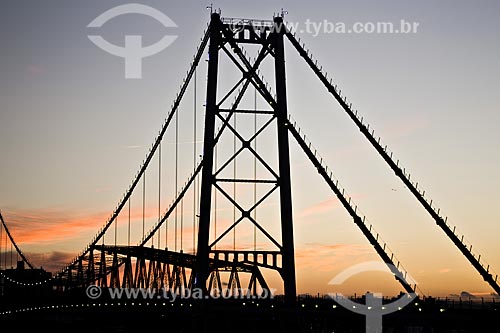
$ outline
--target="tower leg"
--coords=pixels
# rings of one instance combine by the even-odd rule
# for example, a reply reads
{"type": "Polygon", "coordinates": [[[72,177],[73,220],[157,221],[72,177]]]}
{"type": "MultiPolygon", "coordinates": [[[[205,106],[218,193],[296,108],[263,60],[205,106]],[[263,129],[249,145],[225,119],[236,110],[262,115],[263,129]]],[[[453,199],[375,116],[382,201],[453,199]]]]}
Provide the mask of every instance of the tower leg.
{"type": "Polygon", "coordinates": [[[279,166],[280,177],[279,181],[280,189],[280,206],[281,218],[282,240],[282,259],[283,271],[282,276],[284,284],[285,301],[290,304],[296,303],[296,283],[295,272],[294,249],[293,225],[291,189],[288,131],[286,127],[287,117],[287,101],[284,50],[283,35],[283,29],[277,29],[283,25],[282,17],[276,17],[274,21],[276,29],[273,34],[273,41],[275,53],[275,72],[277,105],[276,110],[277,118],[279,166]]]}
{"type": "Polygon", "coordinates": [[[195,287],[200,289],[206,292],[206,283],[209,272],[209,235],[211,212],[211,203],[213,179],[213,171],[214,149],[215,142],[214,137],[216,112],[218,112],[218,108],[216,100],[217,89],[218,59],[219,46],[221,38],[221,33],[220,28],[221,22],[219,14],[213,13],[211,17],[209,54],[206,103],[205,126],[203,156],[203,164],[200,198],[200,213],[196,265],[195,287]]]}

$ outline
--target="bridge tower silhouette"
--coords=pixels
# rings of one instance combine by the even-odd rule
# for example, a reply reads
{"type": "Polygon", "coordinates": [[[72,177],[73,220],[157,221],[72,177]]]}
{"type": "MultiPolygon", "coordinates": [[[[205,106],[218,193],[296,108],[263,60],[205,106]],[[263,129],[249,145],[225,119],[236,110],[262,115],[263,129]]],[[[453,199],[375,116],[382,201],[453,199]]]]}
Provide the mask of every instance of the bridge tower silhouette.
{"type": "MultiPolygon", "coordinates": [[[[204,142],[203,150],[204,162],[202,176],[200,202],[200,217],[197,256],[196,287],[205,289],[209,273],[208,256],[224,254],[233,260],[263,257],[273,259],[270,268],[278,271],[283,279],[285,299],[292,303],[296,298],[292,204],[290,174],[289,142],[287,124],[287,103],[284,46],[284,25],[282,17],[275,17],[273,23],[267,22],[256,25],[249,22],[232,20],[224,22],[218,13],[211,14],[206,106],[204,142]],[[220,239],[246,220],[251,221],[275,246],[277,251],[244,251],[232,250],[218,251],[213,249],[220,239]],[[209,244],[209,231],[213,216],[211,212],[213,187],[231,201],[240,213],[240,217],[217,239],[213,243],[209,244]],[[274,239],[266,229],[253,217],[253,213],[277,187],[279,190],[279,203],[282,243],[274,239]],[[250,152],[267,170],[270,177],[266,178],[223,178],[219,176],[237,157],[246,151],[250,152]],[[262,198],[246,209],[236,198],[230,197],[220,184],[222,183],[269,184],[273,185],[262,198]],[[220,137],[215,131],[217,117],[224,127],[232,133],[242,146],[221,162],[220,168],[213,168],[214,151],[220,137]],[[278,162],[277,170],[251,145],[266,128],[276,125],[278,162]],[[219,75],[219,54],[225,52],[242,74],[241,78],[229,92],[220,92],[217,83],[219,75]],[[248,138],[230,123],[230,119],[240,113],[268,118],[264,125],[248,138]],[[257,75],[260,65],[266,57],[274,57],[275,83],[276,97],[271,96],[265,88],[265,84],[257,75]],[[251,84],[267,101],[270,110],[244,110],[238,106],[251,84]],[[249,62],[239,44],[258,44],[261,49],[254,63],[249,62]],[[221,108],[222,101],[239,88],[235,100],[230,109],[221,108]],[[281,258],[281,268],[277,265],[281,258]]],[[[269,145],[274,143],[265,142],[269,145]]]]}

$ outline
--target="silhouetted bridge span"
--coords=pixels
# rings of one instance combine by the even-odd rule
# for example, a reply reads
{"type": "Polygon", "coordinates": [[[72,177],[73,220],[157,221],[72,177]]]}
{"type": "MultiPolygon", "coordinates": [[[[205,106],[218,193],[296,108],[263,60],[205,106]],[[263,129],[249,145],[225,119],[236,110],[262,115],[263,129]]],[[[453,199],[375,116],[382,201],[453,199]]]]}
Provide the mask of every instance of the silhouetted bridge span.
{"type": "MultiPolygon", "coordinates": [[[[24,288],[61,302],[61,311],[97,314],[93,306],[104,307],[112,313],[122,307],[115,301],[112,309],[103,303],[110,300],[83,301],[78,310],[64,295],[69,293],[78,300],[87,286],[164,289],[171,293],[199,289],[205,297],[215,291],[240,295],[242,290],[255,298],[270,294],[271,287],[261,270],[274,271],[282,280],[283,296],[275,299],[260,299],[262,307],[240,300],[228,300],[224,303],[215,303],[211,298],[199,304],[192,300],[168,304],[170,313],[184,319],[195,313],[203,318],[219,307],[234,314],[246,313],[253,318],[261,318],[268,328],[276,324],[282,316],[304,320],[301,324],[320,327],[319,321],[323,320],[324,326],[342,331],[340,326],[325,324],[330,321],[307,311],[317,306],[333,318],[358,321],[360,317],[346,310],[338,317],[328,311],[339,308],[334,301],[301,299],[296,295],[295,262],[290,172],[289,135],[296,142],[394,276],[406,293],[417,293],[422,303],[425,298],[400,261],[351,198],[288,111],[284,45],[287,39],[358,129],[451,241],[496,293],[500,293],[498,277],[457,231],[410,175],[352,105],[298,37],[285,24],[282,16],[274,17],[273,21],[223,18],[217,13],[212,13],[210,23],[202,37],[166,119],[131,184],[106,222],[87,246],[59,271],[52,275],[39,271],[23,280],[27,275],[11,268],[14,256],[30,270],[36,270],[15,241],[1,213],[0,266],[3,290],[24,288]],[[189,152],[192,165],[180,159],[179,138],[180,106],[191,93],[193,98],[192,105],[181,109],[193,111],[190,120],[193,124],[193,149],[189,152]],[[197,69],[208,48],[206,92],[202,151],[198,150],[197,69]],[[275,84],[272,89],[260,71],[265,59],[271,59],[275,84]],[[276,217],[266,221],[266,214],[257,214],[273,197],[277,202],[276,217]],[[175,171],[175,176],[168,179],[175,195],[165,199],[164,171],[167,167],[175,171]],[[223,55],[237,73],[225,80],[220,67],[220,59],[223,55]],[[219,219],[221,199],[233,214],[219,219]],[[253,196],[250,201],[240,189],[250,185],[253,196]],[[254,57],[248,56],[246,46],[258,48],[254,57]],[[252,161],[251,166],[237,165],[246,156],[252,161]],[[262,151],[262,146],[274,148],[274,156],[262,151]],[[242,237],[236,232],[245,226],[250,229],[242,237]],[[175,144],[161,146],[168,136],[175,144]],[[158,211],[153,221],[146,211],[158,211]],[[142,221],[142,232],[132,228],[142,221]],[[182,174],[186,169],[193,170],[189,175],[182,174]],[[263,103],[257,107],[257,95],[263,103]],[[280,229],[279,237],[271,230],[280,229]],[[156,196],[153,205],[148,198],[156,196]]],[[[2,303],[2,319],[17,313],[16,318],[26,311],[16,311],[36,307],[40,310],[26,312],[44,314],[50,309],[40,305],[40,299],[22,299],[27,304],[19,304],[10,298],[2,303]]],[[[146,314],[161,313],[164,304],[151,302],[151,311],[141,307],[146,314]]],[[[127,306],[122,312],[133,312],[127,306]]]]}

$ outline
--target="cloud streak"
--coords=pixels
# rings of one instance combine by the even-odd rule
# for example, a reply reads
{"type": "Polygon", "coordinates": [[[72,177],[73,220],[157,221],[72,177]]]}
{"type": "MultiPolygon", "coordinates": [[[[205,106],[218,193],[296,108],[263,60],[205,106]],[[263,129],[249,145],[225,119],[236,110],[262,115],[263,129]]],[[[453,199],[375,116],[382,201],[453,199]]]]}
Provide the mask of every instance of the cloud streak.
{"type": "Polygon", "coordinates": [[[353,261],[361,258],[365,258],[367,259],[373,255],[373,250],[369,245],[359,244],[335,244],[329,245],[314,243],[309,243],[305,245],[307,246],[296,249],[296,262],[298,268],[321,272],[332,272],[340,267],[352,264],[353,261]]]}
{"type": "MultiPolygon", "coordinates": [[[[4,217],[9,228],[15,240],[19,245],[28,244],[35,244],[46,245],[61,241],[70,241],[77,238],[84,233],[93,232],[95,235],[103,227],[110,217],[109,211],[88,214],[57,208],[41,208],[43,209],[19,210],[13,210],[7,213],[4,212],[4,217]]],[[[130,213],[131,222],[134,223],[143,219],[143,209],[138,207],[133,207],[130,213]]],[[[144,214],[144,219],[149,220],[158,218],[158,208],[153,206],[146,207],[144,214]]],[[[119,222],[128,219],[128,210],[124,208],[117,218],[119,222]]],[[[160,213],[163,217],[164,210],[160,213]]]]}
{"type": "Polygon", "coordinates": [[[8,214],[7,223],[11,231],[16,242],[20,244],[47,243],[71,239],[76,237],[82,232],[92,230],[97,230],[106,220],[107,214],[103,213],[96,213],[91,215],[85,216],[81,214],[58,209],[47,208],[36,210],[20,210],[14,211],[8,214]]]}
{"type": "MultiPolygon", "coordinates": [[[[321,201],[315,204],[304,209],[298,214],[298,218],[301,219],[308,217],[319,215],[323,215],[331,212],[337,209],[342,207],[338,198],[337,197],[333,197],[326,200],[321,201]]],[[[350,196],[352,199],[361,197],[355,194],[350,196]]],[[[345,196],[348,198],[348,195],[345,196]]]]}

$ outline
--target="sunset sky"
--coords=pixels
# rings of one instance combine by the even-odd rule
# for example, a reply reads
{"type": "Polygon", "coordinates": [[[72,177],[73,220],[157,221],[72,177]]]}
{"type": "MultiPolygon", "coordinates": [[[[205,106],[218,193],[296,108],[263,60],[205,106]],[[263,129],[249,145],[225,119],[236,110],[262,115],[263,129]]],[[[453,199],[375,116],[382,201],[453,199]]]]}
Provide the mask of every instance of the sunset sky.
{"type": "MultiPolygon", "coordinates": [[[[103,225],[131,183],[165,119],[210,18],[209,2],[194,1],[139,1],[166,14],[178,26],[167,28],[145,15],[126,15],[112,19],[98,29],[86,26],[105,11],[127,1],[4,1],[0,6],[0,209],[16,241],[35,265],[57,270],[83,249],[103,225]],[[178,36],[165,50],[142,60],[142,79],[125,79],[123,59],[104,52],[89,40],[88,35],[101,35],[112,44],[123,45],[125,35],[142,35],[142,45],[151,45],[167,34],[178,36]]],[[[492,268],[500,273],[500,174],[500,98],[500,4],[496,1],[293,1],[215,1],[223,16],[268,19],[285,8],[285,20],[297,26],[297,35],[356,108],[434,202],[492,268]],[[404,34],[331,32],[326,24],[342,24],[390,22],[399,27],[401,20],[418,24],[416,31],[404,34]]],[[[466,291],[482,295],[493,292],[370,145],[288,42],[285,49],[289,111],[357,204],[426,294],[440,296],[466,291]]],[[[359,275],[342,286],[331,286],[327,283],[345,268],[379,258],[294,140],[290,137],[298,293],[382,291],[387,294],[398,292],[400,288],[388,274],[359,275]]],[[[193,142],[193,89],[189,89],[179,117],[179,187],[193,170],[193,155],[201,152],[206,66],[204,59],[197,73],[197,142],[193,142]]],[[[170,132],[164,140],[162,181],[166,184],[162,212],[172,199],[174,135],[170,132]]],[[[187,250],[192,249],[192,199],[185,201],[185,232],[183,239],[187,250]]],[[[148,194],[147,227],[158,218],[155,193],[148,194]]],[[[142,212],[139,200],[132,209],[133,230],[140,239],[142,212]]],[[[277,202],[271,201],[258,215],[272,222],[277,202]]],[[[221,86],[228,87],[237,75],[222,76],[229,63],[221,60],[221,86]]],[[[232,210],[219,209],[220,226],[231,219],[232,210]]],[[[240,229],[243,239],[251,239],[251,229],[240,229]]],[[[269,82],[274,84],[273,71],[263,72],[269,82]]],[[[279,227],[278,222],[269,224],[271,231],[279,227]]],[[[118,237],[122,242],[127,238],[123,232],[118,237]]],[[[248,165],[241,165],[239,170],[250,170],[248,165]]]]}

